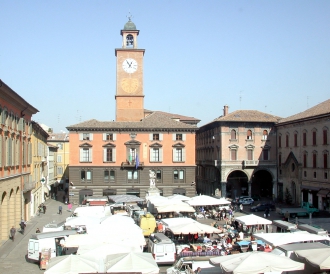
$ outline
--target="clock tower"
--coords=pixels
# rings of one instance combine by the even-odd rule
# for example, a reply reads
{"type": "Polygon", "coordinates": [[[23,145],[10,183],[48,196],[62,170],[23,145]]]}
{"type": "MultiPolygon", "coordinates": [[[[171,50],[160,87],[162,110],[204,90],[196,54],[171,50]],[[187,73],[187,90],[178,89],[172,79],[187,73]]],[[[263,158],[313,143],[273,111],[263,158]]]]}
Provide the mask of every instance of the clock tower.
{"type": "Polygon", "coordinates": [[[121,31],[122,39],[122,48],[115,49],[116,61],[116,93],[115,97],[116,101],[116,121],[139,121],[144,118],[144,104],[143,81],[143,58],[145,50],[143,49],[138,49],[137,42],[137,37],[139,34],[139,30],[137,30],[135,25],[129,16],[129,20],[121,31]]]}

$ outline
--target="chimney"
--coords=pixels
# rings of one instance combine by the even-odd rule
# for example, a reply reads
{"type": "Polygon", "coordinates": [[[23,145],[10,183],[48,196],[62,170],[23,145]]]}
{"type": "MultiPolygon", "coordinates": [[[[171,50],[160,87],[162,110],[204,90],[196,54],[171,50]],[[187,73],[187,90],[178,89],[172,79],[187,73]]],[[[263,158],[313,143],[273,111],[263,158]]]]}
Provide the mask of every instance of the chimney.
{"type": "Polygon", "coordinates": [[[224,108],[223,112],[224,110],[223,115],[226,116],[228,115],[228,105],[226,105],[225,104],[224,108]]]}

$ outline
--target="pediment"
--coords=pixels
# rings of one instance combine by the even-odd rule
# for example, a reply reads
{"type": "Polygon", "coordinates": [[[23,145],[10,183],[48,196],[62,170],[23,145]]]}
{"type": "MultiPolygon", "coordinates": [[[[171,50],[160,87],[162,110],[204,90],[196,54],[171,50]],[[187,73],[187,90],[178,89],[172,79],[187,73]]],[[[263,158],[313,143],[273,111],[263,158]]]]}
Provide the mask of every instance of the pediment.
{"type": "Polygon", "coordinates": [[[290,152],[285,162],[284,163],[285,166],[287,166],[292,160],[298,167],[299,163],[296,157],[293,152],[290,152]]]}
{"type": "Polygon", "coordinates": [[[78,146],[80,147],[91,147],[93,146],[89,143],[84,143],[80,145],[78,146]]]}
{"type": "Polygon", "coordinates": [[[112,143],[109,142],[109,143],[103,145],[102,147],[109,147],[107,148],[111,147],[112,148],[116,147],[116,145],[112,143]]]}
{"type": "Polygon", "coordinates": [[[178,148],[182,148],[186,146],[185,145],[179,142],[179,143],[174,144],[172,147],[178,148]]]}
{"type": "Polygon", "coordinates": [[[133,145],[137,146],[141,145],[141,142],[140,142],[136,140],[130,140],[130,141],[123,143],[126,145],[133,145]]]}
{"type": "Polygon", "coordinates": [[[236,150],[240,147],[238,145],[234,144],[233,144],[228,147],[231,149],[236,149],[236,150]]]}
{"type": "Polygon", "coordinates": [[[162,146],[163,145],[157,142],[152,144],[148,147],[157,148],[161,148],[162,146]]]}

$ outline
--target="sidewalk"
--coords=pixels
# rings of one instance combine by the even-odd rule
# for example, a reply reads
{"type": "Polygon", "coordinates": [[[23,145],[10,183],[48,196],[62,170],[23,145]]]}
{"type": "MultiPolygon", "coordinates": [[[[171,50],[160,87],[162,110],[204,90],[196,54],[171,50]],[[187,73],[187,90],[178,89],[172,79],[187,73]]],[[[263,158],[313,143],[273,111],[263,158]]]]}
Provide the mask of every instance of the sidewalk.
{"type": "MultiPolygon", "coordinates": [[[[15,241],[13,243],[9,238],[0,248],[0,273],[12,274],[27,273],[25,274],[43,273],[45,270],[40,270],[38,265],[33,263],[27,262],[26,258],[28,246],[28,241],[31,235],[35,233],[36,229],[38,228],[42,231],[43,226],[50,223],[59,223],[65,221],[66,218],[70,216],[72,212],[68,212],[67,207],[62,201],[58,201],[50,199],[45,202],[46,208],[47,206],[46,214],[41,213],[40,216],[36,216],[31,219],[27,224],[24,235],[19,232],[16,233],[15,241]],[[63,211],[62,215],[58,215],[58,209],[60,205],[62,205],[63,211]]],[[[72,210],[73,210],[78,206],[73,206],[72,210]]],[[[9,230],[8,233],[9,236],[9,230]]]]}

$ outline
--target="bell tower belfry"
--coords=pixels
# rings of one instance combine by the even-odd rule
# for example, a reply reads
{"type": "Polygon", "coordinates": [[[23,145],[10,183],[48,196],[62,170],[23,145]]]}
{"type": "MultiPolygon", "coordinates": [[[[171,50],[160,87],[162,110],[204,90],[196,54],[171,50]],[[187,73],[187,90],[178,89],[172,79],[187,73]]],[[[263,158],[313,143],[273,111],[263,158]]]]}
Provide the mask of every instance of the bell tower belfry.
{"type": "Polygon", "coordinates": [[[139,30],[137,30],[135,25],[131,20],[131,16],[128,16],[129,20],[121,31],[122,39],[122,48],[115,49],[116,61],[116,93],[115,97],[116,101],[116,121],[139,121],[144,118],[144,104],[143,81],[143,58],[145,50],[143,49],[138,49],[137,38],[139,34],[139,30]]]}

